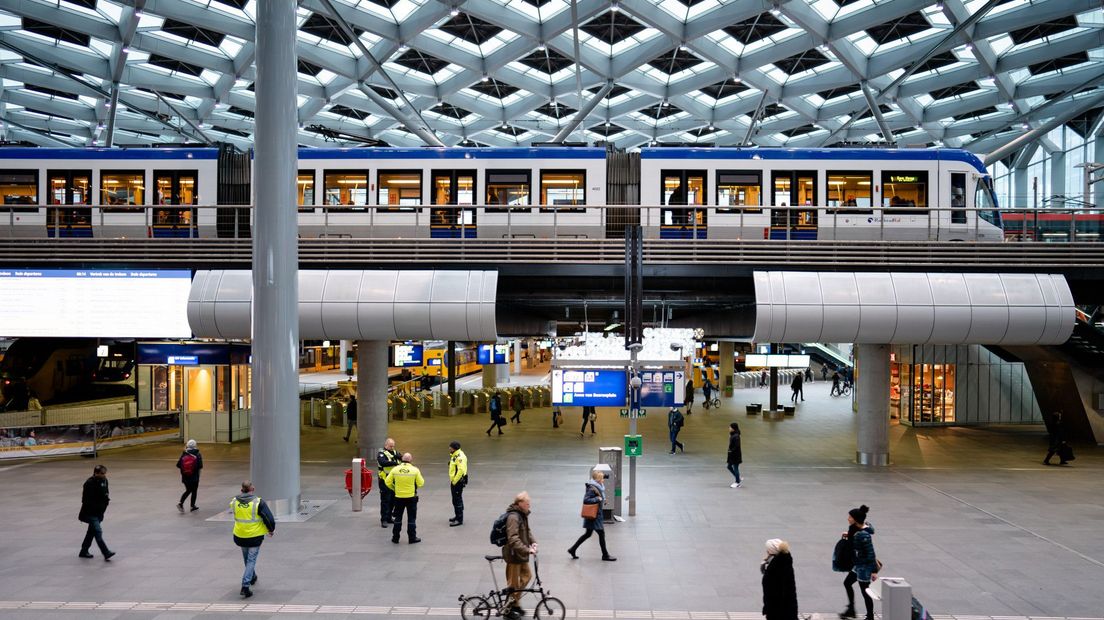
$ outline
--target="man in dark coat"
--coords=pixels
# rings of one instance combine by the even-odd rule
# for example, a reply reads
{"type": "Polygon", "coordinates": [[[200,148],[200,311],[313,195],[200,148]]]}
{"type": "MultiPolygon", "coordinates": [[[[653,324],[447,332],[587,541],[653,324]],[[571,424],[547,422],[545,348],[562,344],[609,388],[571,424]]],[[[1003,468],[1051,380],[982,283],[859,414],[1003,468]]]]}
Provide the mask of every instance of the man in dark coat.
{"type": "Polygon", "coordinates": [[[82,503],[78,518],[81,522],[88,523],[85,537],[78,555],[82,558],[90,558],[94,557],[89,551],[92,541],[95,540],[106,562],[116,553],[107,548],[102,535],[102,523],[109,501],[109,489],[106,474],[107,468],[102,465],[96,465],[92,476],[84,482],[82,494],[82,503]]]}
{"type": "Polygon", "coordinates": [[[1050,461],[1053,456],[1058,455],[1060,459],[1059,465],[1067,465],[1068,463],[1062,447],[1065,442],[1061,411],[1057,411],[1051,416],[1048,430],[1050,431],[1049,444],[1047,455],[1043,461],[1043,465],[1051,465],[1050,461]]]}
{"type": "Polygon", "coordinates": [[[487,429],[486,434],[490,437],[491,431],[497,429],[499,435],[504,434],[500,427],[505,426],[505,421],[502,417],[502,405],[500,393],[495,392],[489,402],[489,409],[491,421],[491,426],[487,429]]]}
{"type": "Polygon", "coordinates": [[[799,373],[794,376],[791,384],[792,394],[791,399],[795,404],[800,396],[801,401],[804,401],[803,392],[803,373],[799,373]]]}
{"type": "Polygon", "coordinates": [[[352,429],[357,427],[358,412],[357,409],[357,401],[355,395],[351,395],[346,406],[347,431],[343,441],[348,442],[352,429]]]}
{"type": "Polygon", "coordinates": [[[198,510],[196,503],[200,475],[200,471],[203,467],[202,458],[194,439],[189,439],[185,450],[179,458],[176,466],[181,472],[181,479],[186,491],[182,494],[177,506],[179,512],[184,513],[184,500],[190,497],[190,511],[198,510]]]}
{"type": "Polygon", "coordinates": [[[739,472],[739,466],[742,462],[742,456],[740,431],[737,421],[730,423],[730,434],[727,458],[727,468],[735,476],[735,482],[730,485],[731,488],[739,488],[741,485],[741,480],[739,472]]]}

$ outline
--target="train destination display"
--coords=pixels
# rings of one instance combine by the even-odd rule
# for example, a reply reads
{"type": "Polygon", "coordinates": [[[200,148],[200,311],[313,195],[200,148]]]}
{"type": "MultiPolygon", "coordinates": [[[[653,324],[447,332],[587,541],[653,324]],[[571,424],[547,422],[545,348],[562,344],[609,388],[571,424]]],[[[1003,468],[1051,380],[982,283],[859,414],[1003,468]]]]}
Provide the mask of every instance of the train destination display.
{"type": "Polygon", "coordinates": [[[13,337],[138,338],[191,338],[192,332],[187,317],[187,307],[192,278],[189,270],[104,270],[0,269],[0,298],[5,300],[0,306],[0,335],[13,337]]]}
{"type": "Polygon", "coordinates": [[[497,364],[505,364],[509,362],[509,354],[510,344],[480,344],[477,353],[477,362],[482,365],[497,364]]]}
{"type": "Polygon", "coordinates": [[[621,407],[625,406],[627,395],[627,374],[625,370],[607,369],[552,369],[552,400],[554,405],[621,407]]]}
{"type": "Polygon", "coordinates": [[[414,367],[423,365],[423,344],[397,344],[393,346],[393,367],[414,367]]]}

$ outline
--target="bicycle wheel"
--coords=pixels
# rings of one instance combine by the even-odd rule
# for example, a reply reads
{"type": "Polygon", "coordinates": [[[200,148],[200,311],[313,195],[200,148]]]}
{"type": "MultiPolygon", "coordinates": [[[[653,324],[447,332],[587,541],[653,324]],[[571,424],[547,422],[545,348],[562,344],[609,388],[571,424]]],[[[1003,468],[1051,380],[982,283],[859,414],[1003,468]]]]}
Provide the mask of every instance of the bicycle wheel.
{"type": "Polygon", "coordinates": [[[533,615],[535,619],[556,620],[564,620],[566,613],[566,608],[560,599],[553,597],[545,597],[536,604],[533,615]]]}
{"type": "Polygon", "coordinates": [[[494,615],[494,610],[492,606],[486,598],[481,596],[470,596],[464,599],[461,605],[461,616],[466,620],[472,620],[487,619],[494,615]]]}

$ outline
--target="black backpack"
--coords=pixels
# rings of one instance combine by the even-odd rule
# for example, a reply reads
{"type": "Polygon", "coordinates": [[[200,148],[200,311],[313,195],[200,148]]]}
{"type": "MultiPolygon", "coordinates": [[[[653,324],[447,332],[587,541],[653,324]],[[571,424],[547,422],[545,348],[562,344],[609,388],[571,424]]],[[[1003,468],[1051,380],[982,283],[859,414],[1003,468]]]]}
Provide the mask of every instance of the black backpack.
{"type": "Polygon", "coordinates": [[[507,541],[507,530],[506,525],[509,512],[508,511],[503,513],[494,521],[490,535],[490,544],[500,547],[505,545],[507,541]]]}

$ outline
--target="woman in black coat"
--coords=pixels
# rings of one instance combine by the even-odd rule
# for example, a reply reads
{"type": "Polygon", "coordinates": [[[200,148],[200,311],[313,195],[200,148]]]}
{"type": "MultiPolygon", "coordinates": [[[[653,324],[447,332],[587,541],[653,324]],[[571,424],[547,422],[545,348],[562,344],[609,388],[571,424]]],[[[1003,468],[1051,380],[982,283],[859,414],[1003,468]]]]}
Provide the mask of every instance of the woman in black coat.
{"type": "Polygon", "coordinates": [[[741,437],[738,423],[732,422],[730,425],[730,434],[727,459],[727,469],[735,476],[735,482],[730,485],[731,488],[739,488],[741,485],[741,480],[739,472],[739,466],[742,462],[741,437]]]}
{"type": "Polygon", "coordinates": [[[597,531],[603,561],[616,561],[616,558],[610,555],[607,549],[603,524],[602,506],[605,492],[603,472],[595,470],[591,475],[591,480],[587,482],[583,501],[584,505],[595,504],[599,505],[597,518],[592,519],[584,518],[583,526],[586,532],[567,550],[573,559],[578,559],[576,552],[580,545],[592,536],[597,531]]]}
{"type": "Polygon", "coordinates": [[[793,562],[788,543],[779,539],[771,539],[766,542],[767,556],[761,565],[763,593],[763,614],[767,620],[797,620],[798,608],[793,562]]]}

